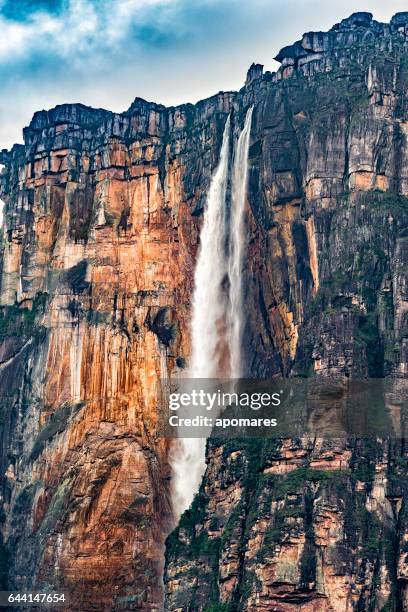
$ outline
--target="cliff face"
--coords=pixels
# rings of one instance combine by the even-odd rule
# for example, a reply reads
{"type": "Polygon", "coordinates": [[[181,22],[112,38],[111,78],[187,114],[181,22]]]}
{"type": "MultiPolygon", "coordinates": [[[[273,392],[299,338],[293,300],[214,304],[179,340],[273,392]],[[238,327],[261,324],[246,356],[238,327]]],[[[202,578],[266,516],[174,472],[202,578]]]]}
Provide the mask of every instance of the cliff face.
{"type": "Polygon", "coordinates": [[[169,494],[168,441],[159,437],[161,400],[159,382],[183,368],[189,352],[188,323],[193,268],[198,232],[195,210],[199,210],[219,151],[219,135],[229,108],[230,96],[221,94],[199,105],[169,110],[137,99],[127,113],[120,115],[79,106],[64,106],[36,114],[24,132],[25,144],[3,154],[4,171],[1,177],[1,196],[5,202],[5,230],[3,235],[0,326],[1,342],[0,384],[2,403],[3,536],[7,558],[9,588],[44,588],[48,585],[71,594],[71,609],[160,609],[164,539],[173,524],[169,494]]]}
{"type": "MultiPolygon", "coordinates": [[[[188,366],[193,269],[205,195],[218,158],[223,128],[229,111],[235,133],[241,128],[244,112],[253,103],[247,214],[250,236],[245,281],[245,313],[244,347],[246,374],[259,378],[277,373],[292,375],[392,376],[396,385],[407,374],[408,300],[407,286],[408,106],[408,14],[397,15],[390,24],[377,24],[366,14],[357,14],[326,33],[310,33],[278,55],[283,67],[276,74],[264,73],[259,65],[251,66],[244,89],[235,94],[220,94],[198,104],[167,109],[138,99],[121,115],[70,104],[36,114],[24,134],[25,144],[3,153],[0,196],[6,203],[1,267],[0,390],[2,401],[2,496],[3,574],[9,588],[53,588],[71,593],[72,609],[160,610],[164,541],[171,528],[169,442],[160,437],[161,383],[188,366]]],[[[406,443],[356,440],[305,440],[208,442],[206,472],[199,495],[168,540],[165,585],[167,610],[392,610],[407,607],[406,443]]]]}
{"type": "MultiPolygon", "coordinates": [[[[310,33],[277,55],[283,66],[277,75],[260,75],[257,66],[251,68],[247,85],[234,105],[255,103],[251,143],[248,206],[251,233],[246,282],[245,360],[248,374],[259,378],[277,372],[300,376],[391,377],[394,383],[388,400],[399,430],[405,432],[405,415],[396,398],[407,373],[407,243],[408,202],[407,163],[408,14],[397,15],[389,25],[377,24],[366,14],[357,14],[326,33],[310,33]]],[[[407,453],[405,440],[321,439],[317,436],[294,440],[209,442],[207,446],[207,470],[198,496],[166,543],[166,609],[172,611],[197,610],[408,610],[407,553],[407,453]]]]}

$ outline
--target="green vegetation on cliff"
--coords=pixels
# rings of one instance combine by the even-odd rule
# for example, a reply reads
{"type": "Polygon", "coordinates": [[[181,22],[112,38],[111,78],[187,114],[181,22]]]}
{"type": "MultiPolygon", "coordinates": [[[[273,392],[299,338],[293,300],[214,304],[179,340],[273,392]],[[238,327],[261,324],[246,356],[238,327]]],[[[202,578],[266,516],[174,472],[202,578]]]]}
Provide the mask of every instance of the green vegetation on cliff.
{"type": "Polygon", "coordinates": [[[4,306],[0,308],[0,343],[6,338],[14,336],[21,336],[28,337],[34,332],[35,328],[36,317],[40,314],[44,314],[48,296],[48,293],[37,293],[33,300],[31,308],[26,307],[22,307],[18,305],[4,306]]]}

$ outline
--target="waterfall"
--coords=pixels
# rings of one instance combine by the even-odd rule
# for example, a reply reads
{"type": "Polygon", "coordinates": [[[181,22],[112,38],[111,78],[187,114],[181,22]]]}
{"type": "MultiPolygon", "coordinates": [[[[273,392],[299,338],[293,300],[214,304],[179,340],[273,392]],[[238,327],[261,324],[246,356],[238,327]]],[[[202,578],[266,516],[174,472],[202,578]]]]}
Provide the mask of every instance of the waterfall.
{"type": "MultiPolygon", "coordinates": [[[[195,272],[191,332],[192,351],[190,371],[190,377],[206,379],[217,377],[217,348],[219,340],[218,327],[225,313],[225,297],[222,290],[222,283],[227,270],[227,264],[225,252],[226,228],[226,201],[230,131],[230,116],[225,125],[219,163],[213,175],[204,211],[204,218],[200,236],[200,245],[195,272]]],[[[205,438],[181,438],[173,458],[174,481],[173,486],[173,503],[176,516],[181,514],[190,504],[196,492],[205,469],[205,438]]]]}
{"type": "Polygon", "coordinates": [[[229,116],[225,126],[219,164],[213,176],[205,208],[203,225],[200,236],[200,245],[195,272],[191,331],[192,351],[190,373],[191,378],[210,378],[217,377],[218,371],[217,351],[219,342],[219,326],[225,314],[225,298],[222,286],[227,270],[227,261],[225,251],[226,233],[226,196],[228,176],[230,121],[229,116]]]}
{"type": "Polygon", "coordinates": [[[244,125],[237,142],[234,154],[232,174],[231,203],[230,236],[228,266],[228,274],[230,283],[228,320],[229,334],[230,370],[230,378],[237,379],[242,376],[242,359],[241,355],[243,316],[243,293],[242,272],[246,247],[245,217],[244,213],[247,188],[248,170],[248,155],[253,106],[247,112],[244,125]]]}
{"type": "MultiPolygon", "coordinates": [[[[252,115],[252,107],[247,113],[244,125],[236,144],[233,159],[231,191],[231,213],[229,221],[229,233],[227,226],[227,190],[229,171],[230,118],[226,119],[219,163],[213,175],[204,211],[204,218],[200,238],[200,245],[195,272],[191,333],[192,349],[190,371],[190,377],[194,379],[209,379],[224,376],[239,378],[242,370],[241,357],[242,323],[242,272],[246,244],[244,215],[248,169],[248,154],[252,115]],[[227,295],[224,280],[229,277],[229,295],[227,295]],[[225,368],[225,352],[228,356],[228,364],[225,368]],[[228,253],[226,249],[227,238],[229,242],[228,253]]],[[[176,518],[189,506],[198,488],[205,469],[205,438],[180,438],[172,458],[174,478],[173,485],[173,502],[176,518]]]]}

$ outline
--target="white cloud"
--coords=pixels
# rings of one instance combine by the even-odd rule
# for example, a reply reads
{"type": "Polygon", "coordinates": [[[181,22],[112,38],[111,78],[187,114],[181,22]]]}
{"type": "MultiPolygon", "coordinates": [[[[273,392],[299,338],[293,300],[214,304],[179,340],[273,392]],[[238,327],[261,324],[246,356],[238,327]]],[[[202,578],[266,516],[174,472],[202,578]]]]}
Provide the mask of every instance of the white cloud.
{"type": "Polygon", "coordinates": [[[150,9],[156,9],[160,21],[162,15],[172,8],[177,8],[178,0],[117,0],[114,4],[108,0],[100,0],[96,4],[88,0],[68,0],[66,7],[60,14],[55,15],[42,11],[34,12],[26,22],[17,22],[0,15],[0,30],[2,34],[0,41],[0,62],[5,62],[47,50],[58,56],[67,56],[72,53],[76,55],[87,53],[95,49],[113,46],[127,38],[133,25],[145,25],[151,18],[150,9]]]}

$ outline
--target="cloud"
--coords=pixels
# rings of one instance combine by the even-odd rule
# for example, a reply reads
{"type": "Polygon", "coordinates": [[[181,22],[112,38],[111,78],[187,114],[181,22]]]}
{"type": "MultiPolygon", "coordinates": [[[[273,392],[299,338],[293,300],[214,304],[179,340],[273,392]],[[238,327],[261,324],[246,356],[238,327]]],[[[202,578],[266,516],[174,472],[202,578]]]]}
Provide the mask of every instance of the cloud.
{"type": "Polygon", "coordinates": [[[48,56],[48,60],[63,59],[73,62],[79,60],[92,60],[94,56],[125,51],[126,47],[144,49],[154,52],[164,45],[177,47],[182,41],[194,47],[199,42],[210,44],[221,30],[224,37],[237,36],[236,26],[244,27],[246,23],[255,22],[266,12],[269,16],[272,8],[284,4],[283,0],[275,0],[271,3],[264,0],[252,0],[251,4],[237,0],[54,0],[6,0],[0,7],[0,66],[20,62],[25,59],[32,63],[34,57],[48,56]]]}
{"type": "Polygon", "coordinates": [[[5,5],[0,10],[0,30],[2,34],[0,42],[0,64],[6,64],[48,53],[52,56],[67,59],[85,58],[95,51],[104,52],[113,50],[130,37],[132,43],[137,42],[144,44],[149,41],[146,32],[167,34],[171,33],[175,39],[181,34],[179,28],[167,31],[183,4],[176,0],[117,0],[113,3],[109,0],[67,0],[57,13],[50,11],[46,2],[32,2],[30,11],[23,13],[19,11],[15,14],[5,10],[5,5]]]}

